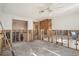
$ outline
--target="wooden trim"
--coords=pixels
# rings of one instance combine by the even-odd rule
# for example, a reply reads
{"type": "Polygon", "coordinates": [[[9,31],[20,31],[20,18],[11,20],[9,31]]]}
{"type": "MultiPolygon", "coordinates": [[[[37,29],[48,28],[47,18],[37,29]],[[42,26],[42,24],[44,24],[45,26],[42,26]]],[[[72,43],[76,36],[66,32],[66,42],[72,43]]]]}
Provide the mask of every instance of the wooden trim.
{"type": "Polygon", "coordinates": [[[69,38],[70,34],[68,30],[68,49],[69,47],[69,38]]]}

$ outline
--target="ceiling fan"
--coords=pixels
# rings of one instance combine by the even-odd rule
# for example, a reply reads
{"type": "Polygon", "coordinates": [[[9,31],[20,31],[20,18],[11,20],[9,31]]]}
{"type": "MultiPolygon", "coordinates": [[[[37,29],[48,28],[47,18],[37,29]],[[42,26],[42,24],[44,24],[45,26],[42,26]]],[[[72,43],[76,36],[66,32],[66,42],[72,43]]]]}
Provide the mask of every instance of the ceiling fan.
{"type": "Polygon", "coordinates": [[[56,4],[56,6],[50,3],[45,5],[46,8],[40,8],[43,9],[38,12],[43,13],[46,11],[50,13],[54,11],[52,10],[56,10],[60,8],[64,8],[61,6],[57,6],[56,4]],[[52,6],[53,8],[54,9],[51,8],[52,6]]]}
{"type": "Polygon", "coordinates": [[[53,11],[49,8],[51,7],[47,7],[47,8],[40,11],[40,13],[44,13],[46,11],[51,12],[53,11]]]}
{"type": "Polygon", "coordinates": [[[51,4],[48,4],[46,8],[40,11],[40,13],[44,13],[45,11],[49,12],[53,12],[52,11],[50,8],[51,4]]]}

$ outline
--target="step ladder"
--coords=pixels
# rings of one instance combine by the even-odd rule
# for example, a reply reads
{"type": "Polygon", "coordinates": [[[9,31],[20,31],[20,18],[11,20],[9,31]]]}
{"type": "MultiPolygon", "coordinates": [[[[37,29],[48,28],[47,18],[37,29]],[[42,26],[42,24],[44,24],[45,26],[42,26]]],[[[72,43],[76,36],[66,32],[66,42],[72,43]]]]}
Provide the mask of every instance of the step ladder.
{"type": "Polygon", "coordinates": [[[3,47],[3,42],[4,38],[5,38],[9,47],[9,49],[12,54],[12,56],[15,56],[15,54],[12,48],[12,46],[11,46],[9,41],[3,30],[4,30],[3,26],[1,21],[0,20],[0,25],[2,29],[2,32],[0,32],[0,54],[2,54],[2,49],[3,49],[2,45],[3,47]]]}

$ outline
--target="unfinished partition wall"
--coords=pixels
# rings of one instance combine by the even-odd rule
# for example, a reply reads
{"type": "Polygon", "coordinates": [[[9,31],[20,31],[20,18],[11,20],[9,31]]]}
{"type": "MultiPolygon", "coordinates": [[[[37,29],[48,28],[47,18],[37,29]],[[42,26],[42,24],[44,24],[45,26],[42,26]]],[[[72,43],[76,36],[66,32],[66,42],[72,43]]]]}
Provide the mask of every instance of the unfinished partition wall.
{"type": "MultiPolygon", "coordinates": [[[[56,44],[60,44],[66,46],[67,46],[68,40],[67,41],[68,37],[67,32],[66,30],[55,30],[55,37],[54,41],[57,41],[56,42],[56,44]],[[55,39],[56,39],[57,40],[55,40],[55,39]]],[[[53,35],[53,37],[54,37],[54,36],[53,35]]]]}
{"type": "Polygon", "coordinates": [[[53,43],[56,43],[57,41],[56,31],[54,30],[52,30],[52,39],[53,43]]]}
{"type": "Polygon", "coordinates": [[[33,39],[36,40],[37,40],[39,36],[38,37],[38,32],[39,28],[37,27],[39,27],[38,22],[33,22],[33,39]]]}
{"type": "Polygon", "coordinates": [[[52,26],[51,21],[51,19],[45,19],[42,21],[40,21],[40,26],[39,24],[40,28],[40,32],[41,30],[40,35],[42,35],[41,38],[42,36],[42,40],[49,41],[53,41],[49,38],[51,38],[52,34],[51,30],[52,28],[51,24],[52,26]]]}
{"type": "Polygon", "coordinates": [[[52,29],[51,31],[52,27],[51,24],[52,26],[51,19],[44,19],[44,20],[36,22],[33,22],[33,39],[36,40],[42,40],[47,41],[51,42],[49,41],[53,42],[52,37],[52,29]]]}
{"type": "Polygon", "coordinates": [[[77,43],[76,45],[78,46],[76,46],[79,51],[79,32],[78,30],[78,36],[76,44],[77,43]]]}
{"type": "MultiPolygon", "coordinates": [[[[0,48],[4,48],[8,47],[8,44],[7,39],[9,42],[11,47],[12,45],[12,34],[11,36],[12,32],[11,30],[3,30],[5,35],[3,39],[2,37],[1,39],[0,43],[1,42],[0,46],[2,47],[0,48]]],[[[1,30],[1,34],[2,36],[2,32],[1,30]]]]}
{"type": "Polygon", "coordinates": [[[2,51],[2,39],[1,30],[0,33],[0,54],[2,51]]]}
{"type": "Polygon", "coordinates": [[[55,44],[63,46],[74,49],[79,50],[79,30],[52,30],[52,32],[53,36],[52,34],[53,40],[52,38],[53,42],[53,43],[57,43],[55,44]]]}
{"type": "Polygon", "coordinates": [[[28,33],[27,26],[27,24],[28,26],[27,21],[25,21],[13,19],[12,22],[12,42],[24,41],[28,41],[28,33]]]}
{"type": "Polygon", "coordinates": [[[30,41],[30,42],[34,40],[33,37],[33,30],[28,30],[28,41],[30,41]]]}
{"type": "Polygon", "coordinates": [[[72,31],[69,31],[70,36],[69,37],[69,47],[72,48],[77,49],[76,46],[77,42],[76,44],[77,35],[76,31],[70,30],[72,31]]]}
{"type": "Polygon", "coordinates": [[[62,32],[61,36],[62,35],[61,37],[62,45],[68,47],[69,47],[69,43],[68,45],[69,41],[68,31],[66,30],[60,31],[62,32]]]}
{"type": "Polygon", "coordinates": [[[25,30],[20,30],[16,31],[18,30],[13,30],[12,35],[12,42],[25,41],[27,41],[28,37],[27,39],[27,33],[29,33],[25,30]]]}
{"type": "Polygon", "coordinates": [[[74,49],[79,50],[79,30],[52,30],[51,21],[50,19],[45,19],[45,20],[37,22],[34,22],[33,25],[33,30],[27,30],[27,24],[26,26],[27,22],[23,21],[24,23],[23,24],[17,21],[15,22],[14,20],[14,24],[12,28],[13,29],[12,34],[12,35],[13,41],[12,39],[13,42],[22,41],[26,41],[39,40],[37,39],[46,41],[57,44],[58,45],[64,46],[69,48],[73,48],[74,49]],[[20,25],[22,26],[19,26],[20,25]]]}

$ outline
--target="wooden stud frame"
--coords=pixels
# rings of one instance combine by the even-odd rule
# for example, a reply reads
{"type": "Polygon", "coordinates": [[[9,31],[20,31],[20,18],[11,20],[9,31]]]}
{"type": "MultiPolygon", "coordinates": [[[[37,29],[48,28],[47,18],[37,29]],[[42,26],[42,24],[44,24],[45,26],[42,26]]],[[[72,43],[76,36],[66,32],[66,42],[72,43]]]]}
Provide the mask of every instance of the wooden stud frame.
{"type": "Polygon", "coordinates": [[[1,36],[2,33],[0,29],[0,54],[2,51],[2,34],[1,36]]]}
{"type": "MultiPolygon", "coordinates": [[[[6,32],[10,31],[10,44],[12,46],[12,32],[16,32],[16,30],[4,30],[5,33],[6,34],[6,32]]],[[[68,38],[67,37],[68,41],[67,41],[68,43],[67,43],[67,46],[68,48],[71,48],[71,47],[69,47],[69,45],[70,43],[69,43],[69,39],[70,39],[70,30],[67,30],[68,34],[67,34],[68,38]]],[[[40,30],[42,32],[41,39],[42,40],[42,38],[44,38],[44,33],[43,33],[44,31],[43,30],[40,30]]],[[[33,30],[31,30],[31,35],[32,35],[32,37],[31,40],[35,40],[33,39],[33,30]]],[[[57,42],[57,38],[58,36],[57,36],[57,30],[54,30],[56,32],[56,42],[57,42]]],[[[4,45],[5,45],[5,49],[7,45],[7,43],[6,43],[6,39],[4,40],[5,41],[4,45]]],[[[78,50],[78,48],[77,45],[76,45],[76,50],[78,50]]],[[[28,35],[29,38],[29,31],[27,30],[28,33],[27,35],[28,35]]],[[[76,39],[76,44],[77,44],[77,40],[78,38],[76,39]]],[[[53,30],[51,30],[53,35],[53,30]]],[[[54,36],[52,35],[52,37],[54,36]]],[[[2,48],[0,47],[0,49],[2,48]]],[[[74,49],[73,47],[72,49],[74,49]]],[[[1,37],[1,34],[0,37],[1,37]]],[[[54,40],[53,43],[54,43],[54,40]]],[[[63,41],[62,41],[63,44],[63,41]]],[[[62,37],[61,38],[62,39],[62,37]]],[[[22,30],[23,31],[23,30],[22,30]]],[[[25,30],[24,30],[25,31],[25,30]]],[[[62,31],[62,30],[61,31],[62,31]]],[[[1,32],[1,31],[0,31],[1,32]]],[[[51,36],[50,36],[51,37],[51,36]]],[[[52,39],[53,40],[53,39],[52,39]]],[[[1,41],[0,41],[1,42],[1,41]]],[[[0,45],[1,46],[1,45],[0,45]]]]}
{"type": "MultiPolygon", "coordinates": [[[[61,44],[63,47],[63,34],[61,34],[61,44]]],[[[59,31],[62,32],[62,31],[63,30],[59,31]]]]}

